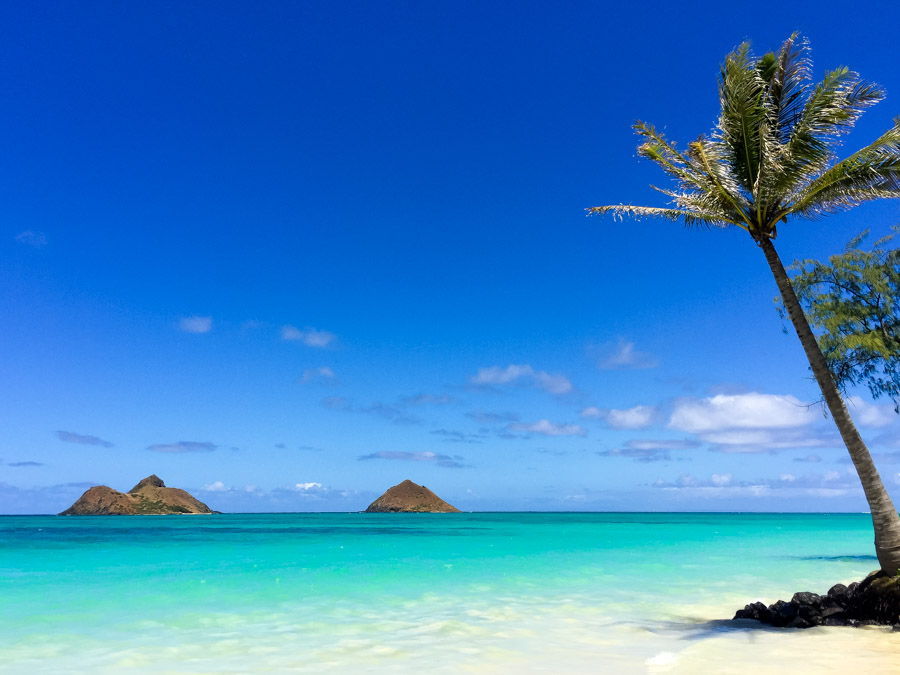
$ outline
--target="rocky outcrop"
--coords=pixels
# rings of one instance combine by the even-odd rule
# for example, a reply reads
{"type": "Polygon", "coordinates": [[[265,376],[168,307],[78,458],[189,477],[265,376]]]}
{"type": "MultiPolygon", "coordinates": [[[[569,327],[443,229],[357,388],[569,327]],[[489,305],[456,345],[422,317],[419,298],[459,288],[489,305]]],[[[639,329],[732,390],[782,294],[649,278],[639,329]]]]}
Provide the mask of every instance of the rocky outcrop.
{"type": "Polygon", "coordinates": [[[128,493],[119,492],[106,486],[98,486],[90,488],[68,509],[58,515],[157,515],[180,514],[207,514],[214,513],[211,509],[184,490],[166,487],[163,481],[154,474],[138,482],[128,493]]]}
{"type": "Polygon", "coordinates": [[[424,486],[416,484],[409,480],[404,480],[403,482],[390,488],[370,505],[366,510],[367,513],[404,513],[413,512],[442,513],[459,512],[459,510],[436,495],[424,486]]]}
{"type": "Polygon", "coordinates": [[[795,593],[790,602],[780,600],[767,607],[761,602],[752,603],[736,613],[733,619],[752,619],[777,627],[809,628],[815,626],[842,626],[891,625],[900,630],[900,576],[891,577],[879,571],[870,574],[863,581],[852,583],[848,586],[836,584],[824,596],[809,592],[795,593]]]}

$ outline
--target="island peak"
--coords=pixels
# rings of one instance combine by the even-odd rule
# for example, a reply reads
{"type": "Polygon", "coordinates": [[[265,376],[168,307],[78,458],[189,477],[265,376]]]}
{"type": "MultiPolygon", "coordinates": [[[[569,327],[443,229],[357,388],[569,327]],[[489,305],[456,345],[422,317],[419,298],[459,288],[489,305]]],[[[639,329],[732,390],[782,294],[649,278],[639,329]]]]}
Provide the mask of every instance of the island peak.
{"type": "Polygon", "coordinates": [[[151,487],[157,487],[162,488],[166,487],[164,481],[154,474],[152,474],[138,482],[129,492],[129,494],[133,494],[137,492],[142,488],[150,486],[151,487]]]}
{"type": "Polygon", "coordinates": [[[366,513],[402,513],[413,512],[436,513],[447,513],[460,512],[457,508],[449,504],[423,485],[419,485],[407,479],[390,488],[366,508],[366,513]]]}

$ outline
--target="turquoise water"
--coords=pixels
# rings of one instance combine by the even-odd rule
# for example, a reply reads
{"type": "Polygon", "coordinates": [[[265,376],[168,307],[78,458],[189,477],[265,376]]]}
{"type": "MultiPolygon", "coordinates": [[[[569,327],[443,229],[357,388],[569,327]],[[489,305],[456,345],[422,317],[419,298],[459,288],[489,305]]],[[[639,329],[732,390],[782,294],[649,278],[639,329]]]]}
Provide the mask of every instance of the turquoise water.
{"type": "Polygon", "coordinates": [[[600,673],[741,672],[752,662],[758,672],[781,672],[795,661],[807,672],[838,672],[852,666],[868,673],[900,672],[900,632],[830,628],[783,631],[752,629],[723,621],[749,601],[788,598],[796,590],[825,591],[831,584],[859,579],[876,567],[869,516],[858,514],[614,514],[483,513],[477,514],[301,514],[129,517],[0,517],[0,672],[78,673],[82,672],[211,673],[278,672],[600,673]]]}

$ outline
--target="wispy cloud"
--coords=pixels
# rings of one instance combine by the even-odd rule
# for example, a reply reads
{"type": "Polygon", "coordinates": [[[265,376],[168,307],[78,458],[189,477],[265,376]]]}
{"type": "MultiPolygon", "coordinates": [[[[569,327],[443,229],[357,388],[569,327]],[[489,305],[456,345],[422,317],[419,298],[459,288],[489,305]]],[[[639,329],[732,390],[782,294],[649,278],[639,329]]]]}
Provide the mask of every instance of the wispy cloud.
{"type": "Polygon", "coordinates": [[[331,368],[327,367],[320,367],[318,368],[306,369],[298,380],[298,383],[303,384],[314,382],[322,384],[337,384],[337,376],[331,368]]]}
{"type": "Polygon", "coordinates": [[[604,409],[593,406],[583,409],[579,414],[585,419],[601,419],[611,428],[619,430],[633,430],[649,428],[654,423],[656,416],[656,407],[639,405],[628,409],[604,409]]]}
{"type": "Polygon", "coordinates": [[[589,351],[593,356],[598,368],[608,370],[643,369],[652,368],[659,364],[657,360],[651,353],[636,350],[634,342],[621,339],[615,342],[598,345],[589,347],[589,351]]]}
{"type": "Polygon", "coordinates": [[[310,327],[307,327],[301,330],[291,325],[286,325],[281,328],[281,336],[283,340],[290,341],[298,341],[308,346],[313,347],[323,348],[329,345],[335,340],[336,336],[331,332],[310,327]]]}
{"type": "Polygon", "coordinates": [[[657,450],[686,450],[696,448],[702,444],[698,441],[693,439],[634,439],[626,442],[626,447],[638,449],[657,450]]]}
{"type": "Polygon", "coordinates": [[[329,408],[346,412],[372,415],[389,421],[398,425],[417,425],[423,423],[420,418],[407,412],[400,407],[380,402],[375,402],[366,406],[358,406],[345,397],[328,397],[322,400],[322,405],[329,408]]]}
{"type": "Polygon", "coordinates": [[[573,388],[572,383],[564,376],[560,374],[551,374],[544,371],[537,371],[531,366],[527,364],[520,365],[510,365],[504,368],[497,366],[479,369],[476,375],[469,378],[469,384],[475,387],[493,387],[498,385],[517,384],[523,383],[543,390],[554,395],[561,395],[571,392],[573,388]]]}
{"type": "Polygon", "coordinates": [[[44,466],[44,463],[33,461],[19,461],[17,462],[13,462],[7,463],[7,466],[12,467],[37,467],[44,466]]]}
{"type": "Polygon", "coordinates": [[[588,433],[583,427],[573,424],[561,424],[553,423],[546,419],[542,419],[533,423],[513,423],[508,426],[509,431],[521,432],[525,432],[529,434],[537,434],[547,436],[584,436],[588,433]]]}
{"type": "Polygon", "coordinates": [[[403,397],[399,401],[404,405],[410,406],[431,405],[445,405],[455,403],[459,400],[455,397],[447,394],[437,394],[421,393],[416,395],[403,397]]]}
{"type": "Polygon", "coordinates": [[[462,432],[462,431],[441,428],[430,431],[430,433],[436,435],[441,436],[444,442],[473,444],[478,444],[482,443],[484,437],[482,434],[462,432]]]}
{"type": "Polygon", "coordinates": [[[58,429],[55,433],[59,440],[64,442],[85,445],[99,446],[108,448],[115,447],[113,443],[92,435],[87,435],[58,429]]]}
{"type": "Polygon", "coordinates": [[[47,237],[43,232],[31,230],[26,230],[14,236],[16,242],[37,248],[41,248],[47,244],[47,237]]]}
{"type": "Polygon", "coordinates": [[[191,316],[182,318],[179,320],[179,329],[184,332],[194,334],[202,334],[210,332],[212,328],[212,316],[191,316]]]}
{"type": "Polygon", "coordinates": [[[384,460],[407,461],[432,463],[439,467],[448,468],[466,468],[466,465],[462,463],[464,457],[456,455],[452,456],[427,451],[423,452],[391,451],[382,451],[358,457],[358,461],[375,460],[379,459],[384,460]]]}
{"type": "Polygon", "coordinates": [[[646,439],[634,439],[626,442],[623,447],[595,453],[600,456],[629,458],[639,462],[674,461],[684,461],[684,457],[673,456],[670,452],[696,448],[702,444],[698,441],[692,440],[666,439],[662,440],[646,439]]]}
{"type": "Polygon", "coordinates": [[[466,413],[466,417],[474,420],[480,424],[487,425],[507,424],[511,422],[515,422],[519,420],[519,416],[515,413],[511,412],[503,412],[499,413],[477,410],[466,413]]]}
{"type": "Polygon", "coordinates": [[[180,441],[179,442],[166,444],[154,444],[147,447],[147,450],[164,453],[186,453],[209,452],[215,451],[218,446],[210,442],[180,441]]]}
{"type": "Polygon", "coordinates": [[[798,457],[793,459],[794,462],[803,463],[822,463],[822,458],[818,455],[814,454],[810,454],[803,457],[798,457]]]}
{"type": "Polygon", "coordinates": [[[673,480],[660,479],[652,483],[652,487],[670,490],[691,492],[695,494],[713,497],[739,495],[764,498],[786,491],[795,491],[804,495],[818,497],[840,497],[860,490],[858,481],[854,481],[851,476],[834,471],[829,471],[822,474],[810,474],[799,476],[788,473],[782,473],[776,478],[749,480],[736,480],[731,473],[713,474],[707,478],[699,478],[689,474],[682,474],[673,480]]]}
{"type": "Polygon", "coordinates": [[[255,485],[247,484],[241,487],[231,486],[227,486],[221,481],[215,481],[212,483],[201,487],[200,489],[205,492],[250,495],[257,496],[264,495],[266,492],[255,485]]]}
{"type": "Polygon", "coordinates": [[[616,448],[606,451],[599,451],[595,453],[599,456],[614,457],[621,457],[631,459],[637,462],[641,462],[645,463],[663,461],[672,461],[672,457],[669,451],[661,449],[650,449],[630,448],[626,447],[624,448],[616,448]]]}

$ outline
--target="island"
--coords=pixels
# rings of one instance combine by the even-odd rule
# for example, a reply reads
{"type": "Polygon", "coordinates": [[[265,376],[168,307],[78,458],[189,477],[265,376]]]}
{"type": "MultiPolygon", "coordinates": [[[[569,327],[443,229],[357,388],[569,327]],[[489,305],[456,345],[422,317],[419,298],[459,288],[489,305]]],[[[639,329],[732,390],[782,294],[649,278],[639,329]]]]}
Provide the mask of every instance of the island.
{"type": "Polygon", "coordinates": [[[154,474],[140,481],[128,493],[123,493],[106,486],[96,486],[89,489],[69,508],[59,514],[64,516],[81,515],[159,515],[182,514],[207,514],[216,513],[205,504],[196,499],[184,490],[166,487],[163,481],[154,474]]]}
{"type": "Polygon", "coordinates": [[[449,504],[423,485],[419,485],[407,479],[389,489],[367,507],[365,513],[459,513],[459,509],[449,504]]]}

